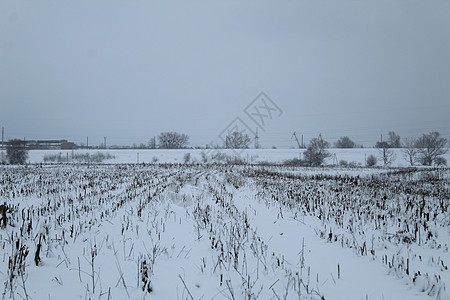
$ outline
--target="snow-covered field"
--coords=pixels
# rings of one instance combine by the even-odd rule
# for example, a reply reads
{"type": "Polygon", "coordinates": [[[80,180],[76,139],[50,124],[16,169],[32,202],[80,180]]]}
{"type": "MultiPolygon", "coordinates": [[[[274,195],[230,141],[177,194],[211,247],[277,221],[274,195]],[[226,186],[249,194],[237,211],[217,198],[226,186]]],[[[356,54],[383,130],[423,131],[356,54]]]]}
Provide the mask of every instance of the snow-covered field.
{"type": "MultiPolygon", "coordinates": [[[[38,163],[43,162],[45,155],[60,155],[63,160],[65,159],[71,161],[72,154],[82,154],[87,153],[94,154],[98,152],[108,153],[114,156],[115,158],[103,161],[106,163],[150,163],[154,162],[161,163],[183,163],[186,154],[190,154],[190,162],[204,162],[204,156],[209,162],[218,160],[212,159],[220,154],[230,157],[238,156],[243,160],[249,163],[267,162],[278,163],[295,158],[303,158],[302,154],[305,150],[293,149],[254,149],[240,150],[236,151],[227,149],[196,149],[162,150],[158,149],[152,150],[90,150],[80,149],[78,150],[33,150],[29,152],[29,162],[34,163],[38,163]]],[[[356,149],[328,149],[332,156],[326,160],[326,164],[338,164],[342,159],[349,163],[353,162],[364,166],[366,159],[370,155],[374,155],[378,161],[377,166],[383,166],[379,149],[371,148],[361,148],[356,149]]],[[[409,163],[404,154],[402,149],[393,149],[394,155],[394,159],[391,166],[409,166],[409,163]]],[[[450,150],[444,157],[450,163],[450,150]]]]}
{"type": "MultiPolygon", "coordinates": [[[[7,202],[7,225],[0,229],[2,299],[235,299],[450,299],[449,247],[450,239],[449,183],[450,173],[449,169],[389,169],[291,168],[276,166],[236,166],[215,164],[173,165],[161,164],[141,165],[30,165],[22,167],[2,166],[0,176],[0,203],[7,202]]],[[[172,158],[184,159],[169,153],[158,152],[161,160],[172,158]]],[[[33,151],[29,159],[37,159],[37,153],[33,151]]],[[[124,154],[115,160],[125,161],[124,154]]],[[[282,155],[292,156],[293,151],[282,155]]]]}

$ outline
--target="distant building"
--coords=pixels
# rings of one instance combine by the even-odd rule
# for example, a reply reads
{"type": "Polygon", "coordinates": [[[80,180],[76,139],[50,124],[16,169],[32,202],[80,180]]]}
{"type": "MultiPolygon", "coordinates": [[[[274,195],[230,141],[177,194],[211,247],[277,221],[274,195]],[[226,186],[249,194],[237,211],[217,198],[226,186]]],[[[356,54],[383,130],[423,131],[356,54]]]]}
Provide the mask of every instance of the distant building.
{"type": "MultiPolygon", "coordinates": [[[[68,142],[67,140],[24,140],[26,147],[30,150],[67,150],[76,149],[77,145],[76,144],[72,142],[68,142]]],[[[5,145],[8,145],[8,142],[5,142],[5,145]]]]}
{"type": "Polygon", "coordinates": [[[65,142],[61,143],[61,149],[64,150],[69,150],[76,149],[77,147],[77,145],[75,143],[71,142],[65,142]]]}

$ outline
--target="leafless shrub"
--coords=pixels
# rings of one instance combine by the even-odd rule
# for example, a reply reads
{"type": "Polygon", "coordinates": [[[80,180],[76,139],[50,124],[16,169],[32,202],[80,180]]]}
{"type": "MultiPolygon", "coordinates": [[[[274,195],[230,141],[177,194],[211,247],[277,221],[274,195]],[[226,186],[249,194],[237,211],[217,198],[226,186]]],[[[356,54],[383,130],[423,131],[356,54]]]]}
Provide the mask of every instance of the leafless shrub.
{"type": "Polygon", "coordinates": [[[367,157],[366,164],[369,167],[375,166],[377,164],[377,160],[375,156],[374,155],[370,155],[367,157]]]}

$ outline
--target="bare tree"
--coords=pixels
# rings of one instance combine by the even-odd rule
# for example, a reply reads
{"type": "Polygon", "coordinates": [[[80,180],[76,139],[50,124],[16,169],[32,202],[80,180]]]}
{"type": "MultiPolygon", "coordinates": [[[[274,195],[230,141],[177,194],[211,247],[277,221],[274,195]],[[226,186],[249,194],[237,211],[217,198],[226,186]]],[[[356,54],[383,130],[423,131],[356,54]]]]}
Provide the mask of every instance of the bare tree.
{"type": "Polygon", "coordinates": [[[26,142],[22,140],[18,139],[8,140],[7,150],[6,148],[7,156],[7,160],[8,160],[10,164],[24,164],[26,161],[28,157],[28,150],[26,147],[26,142]]]}
{"type": "Polygon", "coordinates": [[[226,137],[225,144],[225,148],[230,149],[245,149],[249,148],[249,145],[251,141],[250,137],[246,134],[238,131],[236,131],[229,133],[226,137]]]}
{"type": "Polygon", "coordinates": [[[389,144],[390,148],[401,148],[401,144],[400,140],[401,140],[400,136],[395,133],[396,132],[391,131],[388,133],[389,137],[389,144]]]}
{"type": "Polygon", "coordinates": [[[335,143],[335,147],[338,148],[355,148],[356,145],[354,141],[353,141],[347,136],[343,136],[345,137],[340,137],[338,141],[335,143]]]}
{"type": "Polygon", "coordinates": [[[418,152],[417,143],[417,139],[416,139],[412,137],[407,137],[403,145],[404,149],[403,148],[403,153],[405,157],[409,162],[411,166],[414,166],[415,163],[417,158],[418,152]]]}
{"type": "Polygon", "coordinates": [[[159,148],[164,149],[179,149],[184,148],[187,146],[189,138],[186,134],[182,134],[175,132],[162,132],[158,137],[159,148]]]}
{"type": "Polygon", "coordinates": [[[311,140],[304,154],[305,159],[309,164],[313,166],[317,166],[322,165],[325,159],[332,155],[325,149],[329,147],[329,143],[328,142],[323,140],[320,134],[319,138],[315,138],[311,140]]]}
{"type": "Polygon", "coordinates": [[[396,159],[394,151],[388,147],[385,146],[385,147],[380,148],[379,151],[384,166],[388,166],[396,159]]]}
{"type": "Polygon", "coordinates": [[[430,166],[434,163],[436,163],[436,160],[448,151],[446,147],[447,143],[447,139],[440,137],[440,132],[432,132],[428,134],[423,134],[423,136],[417,140],[417,145],[419,154],[419,158],[422,164],[430,166]]]}

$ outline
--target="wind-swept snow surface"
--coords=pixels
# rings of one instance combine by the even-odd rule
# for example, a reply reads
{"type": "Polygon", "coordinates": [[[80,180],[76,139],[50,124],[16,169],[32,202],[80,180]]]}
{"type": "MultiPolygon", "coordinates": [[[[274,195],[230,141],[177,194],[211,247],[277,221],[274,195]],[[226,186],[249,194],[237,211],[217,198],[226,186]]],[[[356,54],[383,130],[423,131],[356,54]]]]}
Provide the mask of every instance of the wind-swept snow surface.
{"type": "Polygon", "coordinates": [[[273,167],[214,165],[133,165],[53,166],[1,167],[0,194],[6,225],[0,229],[2,298],[61,299],[374,299],[449,299],[450,277],[448,267],[450,260],[449,169],[403,170],[351,173],[338,169],[328,172],[322,169],[296,170],[273,167]]]}

